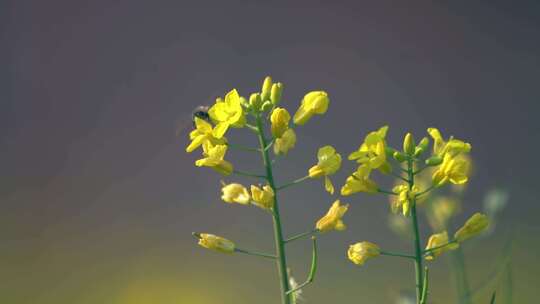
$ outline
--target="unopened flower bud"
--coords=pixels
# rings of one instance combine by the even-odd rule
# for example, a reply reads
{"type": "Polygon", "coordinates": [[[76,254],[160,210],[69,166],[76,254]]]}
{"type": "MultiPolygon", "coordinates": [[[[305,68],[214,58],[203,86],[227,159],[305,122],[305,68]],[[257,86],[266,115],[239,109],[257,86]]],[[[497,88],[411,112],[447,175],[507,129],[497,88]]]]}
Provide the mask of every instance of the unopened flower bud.
{"type": "Polygon", "coordinates": [[[429,166],[436,166],[442,163],[443,159],[439,156],[435,155],[431,157],[427,159],[426,158],[425,164],[429,166]]]}
{"type": "Polygon", "coordinates": [[[273,106],[272,102],[269,100],[268,100],[264,102],[263,103],[260,110],[261,112],[265,112],[270,110],[273,106]]]}
{"type": "Polygon", "coordinates": [[[392,156],[393,158],[399,162],[403,162],[407,160],[407,158],[402,152],[396,151],[395,151],[392,156]]]}
{"type": "Polygon", "coordinates": [[[260,94],[258,93],[254,93],[250,95],[249,103],[253,110],[258,111],[259,111],[262,104],[262,99],[260,94]]]}
{"type": "Polygon", "coordinates": [[[274,83],[271,88],[271,90],[270,99],[274,106],[277,106],[281,101],[282,94],[283,90],[283,84],[279,82],[278,83],[274,83]]]}
{"type": "Polygon", "coordinates": [[[272,82],[272,78],[269,76],[267,76],[264,80],[262,87],[261,93],[261,97],[263,101],[265,101],[269,99],[271,95],[272,82]]]}
{"type": "Polygon", "coordinates": [[[403,152],[404,152],[409,155],[413,155],[415,151],[415,143],[413,135],[411,133],[407,133],[404,139],[403,144],[403,152]]]}

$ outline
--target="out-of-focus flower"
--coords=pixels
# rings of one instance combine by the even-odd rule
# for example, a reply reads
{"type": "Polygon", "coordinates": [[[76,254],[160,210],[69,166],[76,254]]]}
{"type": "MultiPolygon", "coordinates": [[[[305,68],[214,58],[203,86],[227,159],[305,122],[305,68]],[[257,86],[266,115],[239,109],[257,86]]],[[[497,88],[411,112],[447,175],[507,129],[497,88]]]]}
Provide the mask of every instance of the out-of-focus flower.
{"type": "Polygon", "coordinates": [[[346,196],[351,195],[358,192],[372,193],[376,193],[378,191],[378,187],[376,183],[369,178],[371,170],[367,165],[362,165],[358,167],[357,171],[348,177],[347,178],[345,183],[341,189],[341,195],[346,196]]]}
{"type": "Polygon", "coordinates": [[[224,101],[218,99],[214,105],[208,111],[210,117],[216,124],[216,125],[213,131],[213,136],[220,139],[225,134],[229,127],[242,127],[246,124],[246,119],[244,111],[242,107],[242,99],[237,91],[234,89],[226,94],[224,101]]]}
{"type": "Polygon", "coordinates": [[[199,240],[198,244],[203,247],[209,249],[223,253],[233,253],[235,250],[235,244],[231,241],[222,237],[211,234],[203,233],[199,234],[195,232],[194,234],[199,240]]]}
{"type": "Polygon", "coordinates": [[[298,125],[303,125],[310,120],[313,115],[317,114],[321,115],[327,112],[329,102],[329,98],[327,93],[323,91],[313,91],[306,94],[303,99],[299,108],[295,114],[293,118],[294,123],[298,125]]]}
{"type": "Polygon", "coordinates": [[[287,129],[289,129],[289,122],[291,118],[291,117],[287,110],[283,108],[275,108],[272,112],[270,119],[271,123],[271,132],[275,139],[276,138],[280,138],[287,129]]]}
{"type": "Polygon", "coordinates": [[[427,250],[431,250],[425,257],[426,260],[432,260],[440,255],[444,252],[450,250],[454,250],[458,248],[460,244],[454,243],[449,243],[449,240],[447,231],[443,231],[443,232],[431,235],[428,241],[427,245],[425,249],[427,250]],[[438,249],[432,249],[436,247],[438,249]]]}
{"type": "Polygon", "coordinates": [[[317,165],[314,166],[309,169],[309,178],[318,178],[324,176],[325,178],[325,188],[329,193],[334,194],[334,187],[331,181],[328,176],[332,175],[339,170],[342,160],[341,155],[331,146],[327,145],[319,149],[317,155],[318,161],[317,165]]]}
{"type": "Polygon", "coordinates": [[[390,213],[388,215],[388,225],[391,230],[399,236],[406,239],[412,239],[411,220],[409,217],[405,217],[398,214],[390,213]]]}
{"type": "Polygon", "coordinates": [[[344,223],[343,224],[342,218],[348,209],[348,204],[344,205],[340,205],[340,201],[336,200],[332,205],[326,214],[322,218],[317,221],[316,225],[316,229],[322,232],[326,232],[332,230],[343,231],[346,227],[344,223]]]}
{"type": "Polygon", "coordinates": [[[434,199],[430,205],[428,216],[428,221],[433,230],[439,231],[445,229],[447,226],[449,219],[458,213],[460,209],[460,203],[453,198],[442,196],[434,198],[434,199]]]}
{"type": "Polygon", "coordinates": [[[475,213],[472,217],[470,217],[462,227],[455,233],[454,237],[458,242],[462,242],[479,234],[485,230],[489,225],[489,220],[487,216],[483,214],[479,213],[475,213]]]}
{"type": "Polygon", "coordinates": [[[350,245],[347,253],[349,258],[354,264],[362,266],[368,259],[376,257],[380,255],[380,250],[379,246],[375,244],[370,242],[365,241],[350,245]]]}
{"type": "Polygon", "coordinates": [[[251,195],[253,200],[253,204],[261,208],[265,209],[269,209],[273,208],[274,204],[274,192],[272,188],[268,185],[265,185],[262,189],[254,185],[251,185],[251,195]]]}
{"type": "Polygon", "coordinates": [[[213,132],[212,125],[206,121],[195,116],[195,125],[196,129],[191,132],[189,136],[192,141],[186,148],[186,152],[190,153],[202,145],[212,146],[220,144],[225,144],[227,140],[223,137],[219,139],[213,136],[213,132]]]}
{"type": "Polygon", "coordinates": [[[233,183],[222,186],[222,200],[228,203],[237,203],[247,205],[250,201],[250,195],[247,189],[243,185],[236,183],[233,183]]]}
{"type": "Polygon", "coordinates": [[[287,154],[290,149],[294,148],[294,147],[296,143],[296,135],[293,129],[287,129],[282,135],[280,138],[276,138],[274,143],[273,146],[274,152],[276,155],[283,154],[287,154]]]}
{"type": "Polygon", "coordinates": [[[388,130],[388,126],[382,126],[379,130],[371,132],[365,137],[364,142],[360,146],[357,151],[351,153],[348,157],[349,160],[356,160],[358,163],[367,165],[371,169],[376,169],[382,167],[386,162],[386,148],[385,137],[388,130]]]}
{"type": "Polygon", "coordinates": [[[229,162],[224,159],[227,149],[227,145],[217,145],[203,150],[207,150],[202,154],[206,157],[195,162],[195,165],[200,167],[205,166],[209,167],[220,173],[224,175],[228,175],[232,173],[233,169],[233,165],[229,162]]]}
{"type": "Polygon", "coordinates": [[[468,160],[464,158],[457,157],[453,157],[449,154],[446,154],[441,165],[437,169],[433,174],[432,178],[433,184],[437,187],[441,186],[448,182],[459,185],[466,183],[468,180],[468,176],[470,169],[470,164],[468,160]]]}

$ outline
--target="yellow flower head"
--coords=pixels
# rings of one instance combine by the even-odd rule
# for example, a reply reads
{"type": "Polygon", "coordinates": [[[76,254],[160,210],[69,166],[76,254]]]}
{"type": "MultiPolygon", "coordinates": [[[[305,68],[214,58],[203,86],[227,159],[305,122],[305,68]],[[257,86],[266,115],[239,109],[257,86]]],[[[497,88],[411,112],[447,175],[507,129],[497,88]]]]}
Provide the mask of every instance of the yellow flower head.
{"type": "Polygon", "coordinates": [[[452,137],[446,142],[443,138],[440,132],[437,128],[428,128],[427,131],[434,140],[433,149],[433,154],[438,156],[443,157],[448,153],[452,156],[455,156],[460,153],[466,153],[470,152],[471,148],[470,144],[452,137]]]}
{"type": "Polygon", "coordinates": [[[276,155],[283,154],[287,154],[290,149],[294,148],[294,147],[296,143],[296,135],[293,129],[287,129],[282,135],[280,138],[276,138],[273,146],[274,152],[276,155]]]}
{"type": "Polygon", "coordinates": [[[246,122],[245,114],[241,102],[241,97],[235,88],[225,95],[225,100],[218,99],[214,105],[208,111],[210,117],[216,124],[213,133],[214,137],[221,138],[226,132],[230,126],[235,127],[243,127],[246,122]]]}
{"type": "Polygon", "coordinates": [[[391,205],[391,208],[394,213],[398,212],[400,210],[402,211],[403,215],[408,216],[411,207],[412,201],[419,192],[418,186],[414,185],[410,190],[408,185],[402,184],[395,186],[392,190],[393,192],[398,194],[397,199],[394,200],[391,205]]]}
{"type": "Polygon", "coordinates": [[[235,250],[235,244],[231,241],[227,239],[211,234],[203,233],[199,234],[195,232],[194,234],[199,240],[198,244],[203,247],[209,249],[224,253],[233,253],[235,250]]]}
{"type": "Polygon", "coordinates": [[[369,178],[369,173],[370,175],[371,169],[367,165],[363,165],[358,167],[357,171],[350,176],[346,179],[346,183],[344,185],[341,189],[341,195],[346,196],[351,195],[358,192],[375,193],[378,191],[378,187],[376,183],[369,178]]]}
{"type": "Polygon", "coordinates": [[[197,160],[194,165],[201,167],[204,166],[209,167],[220,173],[224,175],[228,175],[232,173],[233,169],[232,164],[224,160],[225,155],[227,150],[227,145],[217,145],[212,147],[206,148],[203,144],[205,158],[197,160]]]}
{"type": "Polygon", "coordinates": [[[386,148],[385,137],[388,130],[388,126],[382,126],[379,130],[371,132],[365,137],[364,142],[360,146],[357,151],[351,153],[348,157],[349,160],[355,160],[361,164],[366,164],[372,169],[376,169],[382,166],[386,163],[386,148]]]}
{"type": "Polygon", "coordinates": [[[470,169],[470,163],[466,158],[462,158],[458,156],[453,157],[451,154],[446,154],[441,165],[437,169],[433,174],[432,177],[433,184],[438,187],[443,185],[448,182],[459,185],[466,183],[468,180],[468,176],[470,169]]]}
{"type": "Polygon", "coordinates": [[[362,265],[369,259],[380,255],[380,247],[376,244],[369,242],[365,241],[350,245],[347,253],[348,257],[354,264],[358,265],[362,265]]]}
{"type": "Polygon", "coordinates": [[[283,134],[289,127],[289,122],[291,118],[291,117],[287,110],[283,108],[277,108],[273,110],[273,111],[270,118],[271,124],[271,131],[274,138],[280,138],[283,134]]]}
{"type": "Polygon", "coordinates": [[[309,169],[309,178],[318,178],[324,176],[325,178],[325,189],[332,194],[334,193],[334,187],[331,181],[328,176],[333,174],[338,171],[341,165],[342,158],[340,154],[331,146],[327,145],[319,149],[317,155],[318,160],[318,164],[309,169]]]}
{"type": "Polygon", "coordinates": [[[293,120],[295,124],[300,125],[304,125],[313,115],[317,114],[321,115],[326,112],[329,104],[329,98],[326,92],[322,91],[313,91],[306,94],[303,99],[299,108],[295,114],[293,120]]]}
{"type": "Polygon", "coordinates": [[[489,225],[489,221],[488,217],[484,214],[479,213],[475,213],[472,217],[468,219],[464,225],[455,233],[454,237],[458,242],[462,242],[483,232],[489,225]]]}
{"type": "Polygon", "coordinates": [[[231,183],[222,187],[222,200],[228,203],[237,203],[246,205],[250,203],[251,198],[249,193],[247,189],[243,185],[236,183],[231,183]]]}
{"type": "Polygon", "coordinates": [[[274,204],[274,194],[273,190],[269,185],[265,185],[262,189],[256,186],[252,185],[251,186],[251,193],[253,201],[254,204],[259,207],[265,209],[269,209],[273,208],[274,204]]]}
{"type": "Polygon", "coordinates": [[[443,247],[440,247],[449,243],[449,240],[447,231],[443,231],[443,232],[431,235],[428,241],[427,245],[425,249],[428,250],[439,247],[440,248],[432,250],[425,258],[427,260],[432,260],[440,255],[444,252],[450,250],[454,250],[458,248],[460,244],[453,243],[443,247]]]}
{"type": "Polygon", "coordinates": [[[348,210],[348,205],[340,205],[340,201],[336,200],[332,205],[328,211],[325,216],[318,220],[316,224],[316,229],[322,232],[326,232],[331,230],[335,230],[340,231],[345,230],[346,226],[341,219],[348,210]]]}
{"type": "Polygon", "coordinates": [[[224,137],[219,139],[213,136],[213,132],[212,125],[206,121],[195,116],[195,123],[196,129],[191,132],[189,136],[192,141],[186,149],[186,152],[190,153],[202,145],[206,145],[213,146],[219,144],[225,144],[226,140],[224,137]]]}

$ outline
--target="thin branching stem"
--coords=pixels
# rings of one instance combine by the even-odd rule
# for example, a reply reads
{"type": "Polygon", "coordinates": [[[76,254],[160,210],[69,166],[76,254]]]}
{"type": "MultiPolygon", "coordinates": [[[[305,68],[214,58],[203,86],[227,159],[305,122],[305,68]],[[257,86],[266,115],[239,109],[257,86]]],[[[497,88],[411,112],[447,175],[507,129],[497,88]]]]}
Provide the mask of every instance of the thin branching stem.
{"type": "Polygon", "coordinates": [[[280,186],[275,189],[278,190],[278,191],[286,188],[300,183],[310,178],[309,175],[299,178],[291,182],[280,186]]]}
{"type": "Polygon", "coordinates": [[[277,258],[275,255],[264,253],[256,252],[254,251],[237,248],[235,248],[235,252],[237,252],[249,255],[261,257],[273,259],[275,260],[277,258]]]}
{"type": "Polygon", "coordinates": [[[317,248],[316,237],[312,235],[312,260],[310,270],[308,277],[306,281],[295,288],[288,291],[287,290],[287,294],[290,294],[300,289],[313,282],[317,269],[318,256],[317,252],[317,248]]]}
{"type": "Polygon", "coordinates": [[[413,255],[404,254],[400,253],[397,253],[385,251],[380,251],[380,253],[381,255],[397,257],[412,259],[413,259],[417,258],[413,255]]]}
{"type": "Polygon", "coordinates": [[[235,169],[232,173],[237,175],[251,177],[262,179],[266,179],[266,176],[264,175],[255,174],[241,171],[235,169]]]}
{"type": "Polygon", "coordinates": [[[318,231],[319,230],[315,229],[314,230],[302,233],[289,238],[284,241],[286,243],[312,235],[318,233],[318,231]]]}

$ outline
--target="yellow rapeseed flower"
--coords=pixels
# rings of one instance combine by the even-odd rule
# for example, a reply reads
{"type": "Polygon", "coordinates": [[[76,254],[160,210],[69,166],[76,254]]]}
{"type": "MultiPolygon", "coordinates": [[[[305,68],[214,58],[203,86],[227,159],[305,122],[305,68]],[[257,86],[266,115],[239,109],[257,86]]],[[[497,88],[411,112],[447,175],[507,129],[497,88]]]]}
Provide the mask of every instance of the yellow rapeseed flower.
{"type": "Polygon", "coordinates": [[[358,167],[357,171],[347,178],[345,183],[341,189],[341,195],[346,196],[351,195],[358,192],[375,193],[378,191],[378,187],[376,183],[369,178],[369,173],[370,175],[371,169],[367,165],[363,165],[358,167]]]}
{"type": "Polygon", "coordinates": [[[276,155],[283,154],[287,154],[290,149],[294,148],[294,147],[296,143],[296,135],[293,129],[287,129],[282,135],[280,138],[276,138],[274,143],[273,146],[274,152],[276,155]]]}
{"type": "Polygon", "coordinates": [[[251,198],[249,193],[247,189],[243,185],[236,183],[233,183],[222,186],[222,200],[228,203],[237,203],[246,205],[250,203],[251,198]]]}
{"type": "Polygon", "coordinates": [[[402,184],[393,187],[392,191],[398,194],[397,198],[392,202],[391,208],[394,213],[398,212],[400,210],[402,211],[403,215],[408,216],[410,211],[412,201],[419,192],[418,186],[414,185],[410,190],[408,185],[402,184]]]}
{"type": "Polygon", "coordinates": [[[433,184],[438,187],[443,185],[448,182],[459,185],[466,183],[468,180],[468,174],[470,170],[470,163],[466,158],[462,158],[458,156],[453,157],[451,154],[446,154],[441,165],[437,169],[433,174],[432,177],[433,184]]]}
{"type": "Polygon", "coordinates": [[[364,142],[360,146],[357,151],[351,153],[348,157],[349,160],[355,160],[359,163],[368,165],[372,169],[376,169],[384,166],[386,162],[386,148],[385,137],[388,130],[388,126],[382,126],[379,130],[371,132],[365,137],[364,142]]]}
{"type": "Polygon", "coordinates": [[[253,204],[261,208],[265,209],[269,209],[273,208],[274,204],[274,194],[273,190],[269,185],[265,185],[262,189],[254,185],[251,185],[251,195],[253,200],[253,204]]]}
{"type": "Polygon", "coordinates": [[[190,153],[202,145],[208,145],[213,146],[219,144],[225,144],[226,140],[224,137],[219,139],[213,136],[213,132],[212,125],[206,121],[195,116],[195,123],[196,129],[190,132],[189,136],[192,141],[186,149],[186,152],[190,153]]]}
{"type": "Polygon", "coordinates": [[[224,175],[228,175],[232,173],[233,169],[233,165],[229,162],[224,159],[227,149],[227,145],[218,145],[211,147],[205,148],[203,144],[205,158],[197,160],[194,165],[201,167],[204,166],[209,167],[220,173],[224,175]]]}
{"type": "Polygon", "coordinates": [[[306,94],[303,99],[299,108],[295,114],[293,120],[295,124],[300,125],[304,125],[313,115],[317,114],[321,115],[326,112],[329,104],[329,98],[326,92],[322,91],[313,91],[306,94]]]}
{"type": "Polygon", "coordinates": [[[455,233],[454,237],[458,242],[462,242],[483,232],[489,225],[489,221],[488,217],[484,214],[479,213],[475,213],[472,217],[468,219],[464,225],[455,233]]]}
{"type": "Polygon", "coordinates": [[[195,232],[194,234],[199,240],[198,244],[203,247],[209,249],[217,251],[223,253],[233,253],[235,250],[235,244],[231,241],[222,237],[211,234],[203,233],[199,234],[195,232]]]}
{"type": "Polygon", "coordinates": [[[431,235],[428,241],[427,245],[425,249],[428,250],[435,248],[438,248],[429,252],[429,254],[424,258],[427,260],[432,260],[440,255],[444,252],[450,250],[454,250],[458,248],[460,244],[454,243],[449,244],[449,240],[447,231],[443,231],[443,232],[431,235]]]}
{"type": "Polygon", "coordinates": [[[316,229],[322,232],[326,232],[332,230],[343,231],[346,227],[344,223],[343,224],[342,218],[348,209],[348,204],[344,205],[340,205],[340,201],[336,200],[332,205],[326,214],[322,218],[317,221],[316,225],[316,229]]]}
{"type": "Polygon", "coordinates": [[[428,216],[428,220],[431,227],[435,230],[440,230],[445,228],[449,220],[452,216],[456,215],[460,208],[458,201],[449,197],[442,196],[440,197],[436,197],[430,205],[428,216]]]}
{"type": "Polygon", "coordinates": [[[440,132],[437,128],[428,128],[427,131],[434,140],[433,149],[433,154],[438,156],[443,157],[448,153],[452,156],[456,156],[458,154],[463,152],[466,153],[470,152],[471,148],[471,144],[465,142],[461,140],[455,139],[452,137],[447,141],[444,140],[440,132]]]}
{"type": "Polygon", "coordinates": [[[319,149],[317,155],[318,160],[318,164],[309,169],[309,178],[318,178],[324,176],[325,178],[325,189],[332,194],[334,193],[334,187],[331,181],[328,176],[332,175],[340,169],[342,159],[340,154],[331,146],[327,145],[319,149]]]}
{"type": "Polygon", "coordinates": [[[241,98],[236,89],[234,89],[227,93],[224,100],[217,99],[214,105],[208,111],[210,117],[216,124],[212,134],[217,138],[221,138],[225,134],[229,127],[243,127],[246,122],[245,114],[241,102],[241,98]]]}
{"type": "Polygon", "coordinates": [[[289,122],[291,118],[291,117],[287,110],[283,108],[275,108],[272,112],[270,119],[271,123],[271,132],[274,138],[280,138],[287,129],[289,129],[289,122]]]}
{"type": "Polygon", "coordinates": [[[348,257],[354,264],[358,265],[362,265],[369,259],[380,255],[380,247],[376,244],[369,242],[365,241],[350,245],[347,253],[348,257]]]}

